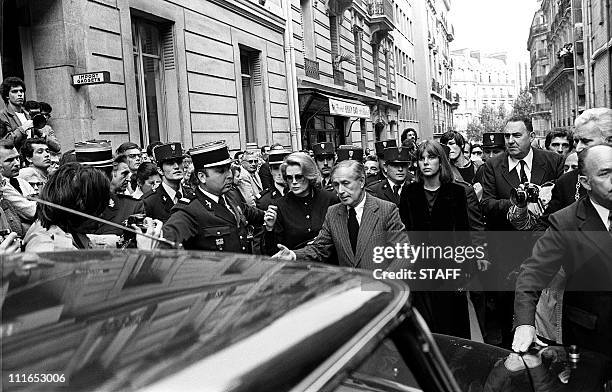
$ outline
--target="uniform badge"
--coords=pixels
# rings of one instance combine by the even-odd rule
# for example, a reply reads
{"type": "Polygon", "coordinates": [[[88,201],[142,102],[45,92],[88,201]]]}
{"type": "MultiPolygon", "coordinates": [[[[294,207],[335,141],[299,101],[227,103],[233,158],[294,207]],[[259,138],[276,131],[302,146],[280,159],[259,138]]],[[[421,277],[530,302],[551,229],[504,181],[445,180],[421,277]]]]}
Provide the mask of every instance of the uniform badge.
{"type": "Polygon", "coordinates": [[[210,202],[211,201],[205,200],[205,205],[207,209],[212,210],[212,206],[210,202]]]}
{"type": "Polygon", "coordinates": [[[217,238],[216,241],[216,245],[219,246],[223,246],[224,244],[224,239],[222,238],[217,238]]]}
{"type": "Polygon", "coordinates": [[[175,144],[171,144],[170,146],[173,153],[174,153],[176,149],[176,145],[175,144]]]}
{"type": "Polygon", "coordinates": [[[387,142],[385,141],[383,141],[382,144],[385,149],[387,146],[387,142]]]}
{"type": "Polygon", "coordinates": [[[109,200],[109,204],[108,204],[110,208],[113,208],[115,205],[115,203],[113,199],[112,198],[109,200]]]}
{"type": "Polygon", "coordinates": [[[350,150],[348,151],[349,159],[352,159],[353,157],[354,151],[352,150],[350,150]]]}
{"type": "Polygon", "coordinates": [[[324,149],[324,143],[321,143],[320,146],[321,149],[324,149]]]}
{"type": "Polygon", "coordinates": [[[490,139],[490,142],[493,143],[494,141],[494,135],[492,134],[489,135],[490,139]]]}
{"type": "Polygon", "coordinates": [[[187,198],[182,198],[178,200],[182,202],[184,203],[188,203],[187,204],[191,202],[191,200],[187,198]]]}

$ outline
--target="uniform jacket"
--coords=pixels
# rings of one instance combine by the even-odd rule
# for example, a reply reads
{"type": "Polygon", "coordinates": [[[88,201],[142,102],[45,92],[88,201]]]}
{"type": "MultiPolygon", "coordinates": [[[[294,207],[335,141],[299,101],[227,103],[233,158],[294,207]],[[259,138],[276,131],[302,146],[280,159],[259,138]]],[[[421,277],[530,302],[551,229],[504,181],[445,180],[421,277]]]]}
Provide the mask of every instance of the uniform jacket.
{"type": "Polygon", "coordinates": [[[328,179],[323,178],[322,181],[322,188],[327,191],[332,192],[334,192],[333,186],[331,182],[331,177],[326,178],[328,179]]]}
{"type": "MultiPolygon", "coordinates": [[[[166,222],[170,216],[171,211],[175,204],[166,191],[163,186],[159,185],[155,191],[149,192],[142,197],[147,217],[159,220],[163,222],[166,222]]],[[[182,198],[193,199],[195,196],[192,191],[183,187],[182,189],[183,193],[182,198]]]]}
{"type": "Polygon", "coordinates": [[[248,253],[250,245],[248,239],[247,225],[262,225],[264,212],[239,201],[235,195],[229,192],[225,194],[226,200],[234,212],[234,215],[227,209],[206,196],[201,190],[197,188],[195,198],[189,202],[181,200],[173,207],[171,216],[163,227],[163,235],[166,239],[183,244],[184,248],[190,250],[199,250],[222,251],[240,253],[248,253]]]}
{"type": "MultiPolygon", "coordinates": [[[[142,200],[135,199],[128,195],[116,194],[112,194],[108,205],[101,216],[101,218],[109,221],[123,225],[125,220],[131,215],[136,214],[145,214],[145,209],[142,200]]],[[[102,235],[111,234],[120,236],[124,233],[121,229],[105,224],[99,224],[94,234],[102,235]]]]}
{"type": "Polygon", "coordinates": [[[328,208],[322,228],[313,243],[295,251],[298,260],[303,260],[319,262],[323,262],[327,260],[334,249],[337,253],[339,265],[370,270],[379,268],[395,269],[396,265],[393,260],[378,264],[373,261],[374,247],[379,246],[393,246],[397,243],[405,243],[409,242],[396,205],[367,194],[358,235],[356,251],[354,254],[351,245],[347,226],[348,216],[347,206],[340,204],[336,204],[328,208]]]}
{"type": "Polygon", "coordinates": [[[311,195],[303,198],[297,197],[291,192],[273,202],[278,206],[276,223],[273,231],[264,233],[264,253],[272,255],[278,251],[277,244],[282,244],[286,246],[290,249],[296,249],[305,246],[307,242],[315,238],[321,229],[327,212],[330,206],[338,203],[339,201],[336,195],[327,191],[314,188],[311,195]]]}
{"type": "Polygon", "coordinates": [[[276,200],[282,198],[283,196],[279,190],[273,185],[272,187],[265,190],[262,193],[260,198],[256,200],[256,206],[258,209],[265,210],[267,209],[269,205],[274,204],[276,200]]]}
{"type": "MultiPolygon", "coordinates": [[[[391,202],[399,206],[400,199],[399,194],[397,198],[393,192],[393,190],[389,183],[390,182],[386,179],[379,181],[372,184],[368,187],[366,189],[369,193],[378,198],[384,200],[391,202]]],[[[405,181],[402,190],[409,184],[415,181],[415,177],[411,173],[407,173],[407,176],[405,181]]]]}
{"type": "Polygon", "coordinates": [[[548,217],[551,225],[537,242],[529,258],[523,262],[517,281],[514,306],[515,316],[515,325],[534,325],[535,310],[538,299],[538,292],[547,286],[559,269],[563,266],[567,279],[563,302],[562,320],[563,340],[564,345],[575,344],[582,348],[612,355],[612,266],[610,262],[612,253],[612,236],[607,230],[587,196],[548,217]]]}

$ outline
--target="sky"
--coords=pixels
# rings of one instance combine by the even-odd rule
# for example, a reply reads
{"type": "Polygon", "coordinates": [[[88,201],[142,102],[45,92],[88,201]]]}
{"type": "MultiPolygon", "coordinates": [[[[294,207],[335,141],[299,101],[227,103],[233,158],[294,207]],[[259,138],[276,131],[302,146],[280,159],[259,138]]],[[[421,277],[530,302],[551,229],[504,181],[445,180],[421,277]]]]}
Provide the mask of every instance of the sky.
{"type": "Polygon", "coordinates": [[[479,49],[486,51],[508,51],[511,56],[517,60],[529,62],[529,54],[527,47],[527,41],[531,24],[535,12],[539,7],[538,0],[451,0],[451,10],[449,16],[450,22],[454,25],[455,33],[455,39],[450,45],[451,50],[466,48],[479,49]]]}

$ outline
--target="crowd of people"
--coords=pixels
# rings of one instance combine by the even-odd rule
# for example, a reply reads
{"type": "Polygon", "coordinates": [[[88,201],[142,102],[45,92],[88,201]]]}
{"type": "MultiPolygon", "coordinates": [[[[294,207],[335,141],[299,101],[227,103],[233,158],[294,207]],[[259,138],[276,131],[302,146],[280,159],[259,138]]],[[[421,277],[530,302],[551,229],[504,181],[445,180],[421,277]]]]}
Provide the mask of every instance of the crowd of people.
{"type": "Polygon", "coordinates": [[[502,132],[484,134],[481,141],[467,141],[461,133],[450,130],[435,140],[419,140],[415,129],[406,129],[399,140],[376,141],[373,152],[352,145],[334,147],[333,142],[319,141],[308,150],[294,152],[279,144],[231,154],[224,141],[211,142],[185,151],[181,143],[155,142],[145,147],[127,141],[114,150],[108,141],[96,140],[77,142],[72,149],[62,149],[48,121],[51,109],[48,103],[25,101],[25,85],[18,78],[6,78],[0,90],[6,107],[0,113],[0,230],[5,233],[1,248],[3,252],[38,252],[76,249],[137,247],[141,249],[180,247],[185,249],[261,254],[284,260],[308,260],[368,270],[401,268],[395,259],[378,265],[372,258],[375,247],[396,243],[472,244],[485,246],[487,252],[465,268],[465,274],[480,277],[480,288],[414,293],[414,303],[433,331],[470,338],[469,301],[473,302],[485,340],[524,352],[537,337],[561,344],[576,344],[608,355],[612,354],[612,275],[610,264],[612,246],[612,108],[587,109],[576,119],[574,129],[553,129],[539,147],[529,117],[509,117],[502,132]],[[126,225],[149,236],[130,235],[121,227],[126,225]],[[69,208],[103,220],[67,212],[59,207],[69,208]],[[590,281],[595,287],[591,292],[580,285],[590,281]]]}

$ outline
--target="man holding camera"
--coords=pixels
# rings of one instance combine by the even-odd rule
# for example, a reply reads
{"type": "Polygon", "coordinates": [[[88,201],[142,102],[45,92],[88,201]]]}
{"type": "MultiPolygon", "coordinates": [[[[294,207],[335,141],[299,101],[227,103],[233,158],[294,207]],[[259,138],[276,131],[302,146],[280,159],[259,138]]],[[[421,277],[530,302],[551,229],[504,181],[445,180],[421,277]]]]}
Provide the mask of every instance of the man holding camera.
{"type": "MultiPolygon", "coordinates": [[[[563,174],[563,158],[555,153],[532,148],[531,143],[535,136],[530,118],[518,116],[514,116],[507,120],[503,132],[506,151],[487,160],[484,165],[482,182],[483,192],[481,206],[488,230],[512,232],[517,230],[508,220],[508,213],[512,204],[510,198],[513,190],[526,183],[538,185],[554,181],[563,174]]],[[[518,233],[512,238],[508,238],[508,233],[493,237],[489,242],[490,254],[493,260],[494,289],[508,288],[508,291],[499,293],[497,302],[498,317],[502,330],[502,345],[509,347],[512,337],[511,333],[513,296],[511,290],[513,286],[513,272],[527,256],[532,244],[527,233],[523,235],[518,233]]]]}

